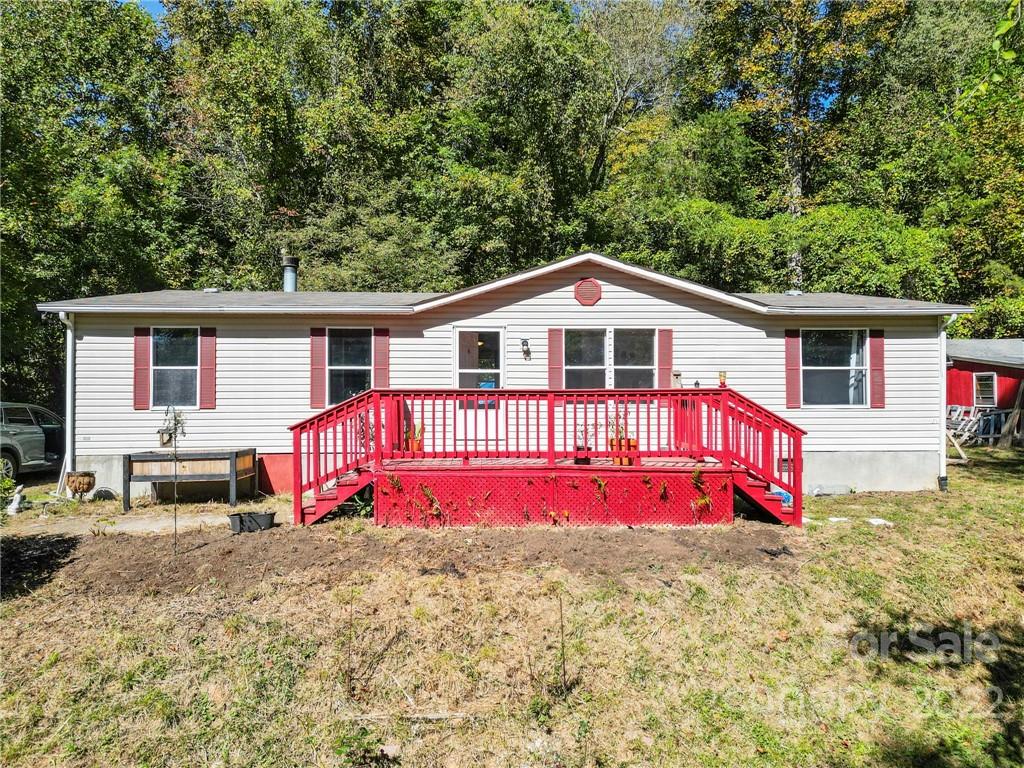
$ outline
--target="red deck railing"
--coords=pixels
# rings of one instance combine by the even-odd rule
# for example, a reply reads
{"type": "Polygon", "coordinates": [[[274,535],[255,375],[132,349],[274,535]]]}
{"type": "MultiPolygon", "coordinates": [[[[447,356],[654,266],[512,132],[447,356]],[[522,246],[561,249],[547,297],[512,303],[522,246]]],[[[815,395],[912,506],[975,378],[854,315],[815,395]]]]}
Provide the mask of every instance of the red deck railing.
{"type": "Polygon", "coordinates": [[[319,490],[337,478],[359,468],[380,467],[382,462],[401,459],[496,460],[534,459],[551,466],[578,458],[610,459],[624,469],[642,467],[645,459],[689,459],[719,462],[724,468],[739,468],[792,495],[795,516],[801,514],[802,429],[729,388],[708,389],[630,390],[369,390],[290,427],[293,433],[293,486],[297,514],[303,493],[319,490]]]}

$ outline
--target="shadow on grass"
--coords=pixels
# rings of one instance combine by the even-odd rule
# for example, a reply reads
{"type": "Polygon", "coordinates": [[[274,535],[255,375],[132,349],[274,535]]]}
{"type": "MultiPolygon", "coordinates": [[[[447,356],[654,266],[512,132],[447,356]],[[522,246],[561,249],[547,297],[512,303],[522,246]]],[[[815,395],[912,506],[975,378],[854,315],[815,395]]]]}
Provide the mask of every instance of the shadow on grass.
{"type": "MultiPolygon", "coordinates": [[[[951,622],[938,627],[904,613],[892,616],[884,625],[866,625],[857,633],[880,639],[887,633],[896,633],[885,663],[906,665],[932,663],[937,656],[921,646],[928,644],[938,651],[945,651],[943,668],[954,675],[980,664],[984,668],[991,715],[999,724],[1000,730],[984,747],[990,765],[1002,767],[1024,766],[1024,625],[1005,622],[982,628],[951,622]],[[998,646],[985,652],[984,638],[979,642],[979,634],[989,632],[998,639],[998,646]],[[974,642],[964,641],[969,628],[974,642]]],[[[943,739],[937,744],[909,731],[892,733],[890,742],[883,746],[883,764],[909,768],[947,768],[972,764],[954,735],[948,742],[943,739]]],[[[962,712],[978,708],[974,702],[954,700],[942,703],[943,707],[960,708],[962,712]]]]}
{"type": "Polygon", "coordinates": [[[1024,450],[1008,450],[981,448],[976,448],[969,451],[970,464],[960,470],[968,472],[975,479],[983,481],[1000,483],[1010,481],[1020,481],[1024,476],[1024,450]]]}
{"type": "Polygon", "coordinates": [[[61,534],[38,534],[29,536],[7,535],[0,538],[0,560],[3,570],[0,580],[0,598],[7,599],[28,594],[49,582],[53,577],[68,561],[79,542],[78,537],[61,534]]]}

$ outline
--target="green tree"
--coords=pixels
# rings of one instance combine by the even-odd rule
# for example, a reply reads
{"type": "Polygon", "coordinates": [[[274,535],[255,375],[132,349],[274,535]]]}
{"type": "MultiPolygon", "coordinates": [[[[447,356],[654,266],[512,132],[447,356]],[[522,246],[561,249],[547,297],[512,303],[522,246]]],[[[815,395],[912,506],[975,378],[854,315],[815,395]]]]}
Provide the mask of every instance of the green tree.
{"type": "Polygon", "coordinates": [[[180,202],[177,176],[170,165],[164,140],[165,115],[162,109],[167,56],[152,18],[133,5],[81,0],[59,4],[36,0],[6,0],[0,34],[4,77],[0,107],[4,117],[2,150],[3,194],[0,227],[3,243],[2,341],[4,397],[55,403],[62,389],[60,325],[54,320],[41,323],[33,305],[42,300],[157,288],[159,263],[182,247],[189,237],[172,222],[180,202]]]}

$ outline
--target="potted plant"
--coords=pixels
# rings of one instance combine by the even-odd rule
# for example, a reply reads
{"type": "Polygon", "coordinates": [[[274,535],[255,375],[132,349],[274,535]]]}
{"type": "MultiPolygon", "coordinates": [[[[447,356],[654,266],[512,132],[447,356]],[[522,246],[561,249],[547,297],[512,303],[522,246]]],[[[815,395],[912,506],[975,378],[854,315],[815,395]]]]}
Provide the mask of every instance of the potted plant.
{"type": "Polygon", "coordinates": [[[66,487],[70,492],[78,497],[79,501],[83,500],[85,495],[95,488],[95,473],[90,471],[68,471],[65,476],[66,487]]]}
{"type": "Polygon", "coordinates": [[[593,448],[597,441],[597,425],[585,425],[577,428],[575,442],[575,449],[573,461],[575,465],[589,465],[591,461],[589,453],[593,448]]]}
{"type": "MultiPolygon", "coordinates": [[[[609,421],[609,448],[621,454],[638,450],[638,440],[629,435],[624,416],[617,414],[614,418],[609,421]]],[[[633,465],[634,459],[629,456],[620,455],[613,457],[613,465],[633,465]]]]}
{"type": "Polygon", "coordinates": [[[423,433],[423,423],[421,422],[407,427],[405,435],[407,451],[418,452],[422,451],[423,433]]]}

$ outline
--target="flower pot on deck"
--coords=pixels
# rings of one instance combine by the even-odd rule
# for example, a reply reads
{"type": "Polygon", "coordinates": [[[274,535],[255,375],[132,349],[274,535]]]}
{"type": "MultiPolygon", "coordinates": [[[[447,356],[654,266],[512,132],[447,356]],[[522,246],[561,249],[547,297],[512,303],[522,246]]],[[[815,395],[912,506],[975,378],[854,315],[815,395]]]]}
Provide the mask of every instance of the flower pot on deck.
{"type": "MultiPolygon", "coordinates": [[[[609,438],[609,449],[623,453],[630,451],[636,451],[638,446],[637,440],[630,438],[609,438]]],[[[633,465],[634,461],[633,457],[625,456],[613,457],[613,464],[623,466],[633,465]]]]}
{"type": "Polygon", "coordinates": [[[590,465],[591,461],[589,455],[579,455],[582,454],[588,454],[590,450],[590,447],[585,445],[577,445],[575,448],[575,454],[572,462],[576,465],[590,465]]]}
{"type": "Polygon", "coordinates": [[[410,438],[412,437],[406,439],[406,450],[412,452],[421,452],[423,443],[422,438],[410,438]]]}

